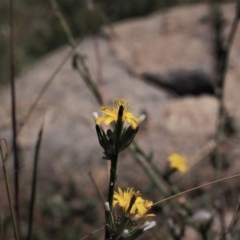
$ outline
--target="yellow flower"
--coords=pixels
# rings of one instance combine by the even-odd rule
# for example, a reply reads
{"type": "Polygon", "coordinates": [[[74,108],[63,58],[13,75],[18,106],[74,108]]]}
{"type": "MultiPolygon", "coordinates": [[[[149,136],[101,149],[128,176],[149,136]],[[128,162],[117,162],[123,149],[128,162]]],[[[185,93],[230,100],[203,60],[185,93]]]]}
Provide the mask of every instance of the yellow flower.
{"type": "Polygon", "coordinates": [[[118,115],[119,107],[122,106],[124,107],[123,116],[123,122],[128,122],[134,129],[137,127],[139,120],[138,118],[134,116],[131,112],[128,111],[130,107],[128,101],[127,101],[123,99],[114,99],[113,102],[113,109],[110,108],[106,106],[101,107],[101,111],[106,115],[99,117],[98,116],[95,120],[96,124],[103,122],[108,125],[112,122],[116,122],[118,118],[118,115]]]}
{"type": "Polygon", "coordinates": [[[187,167],[186,158],[185,158],[182,156],[178,154],[175,153],[173,154],[168,157],[168,161],[170,162],[170,166],[171,168],[175,168],[176,169],[182,173],[185,173],[187,171],[187,167]]]}
{"type": "MultiPolygon", "coordinates": [[[[133,220],[135,220],[135,221],[143,217],[152,217],[156,215],[154,214],[146,214],[149,209],[150,209],[153,204],[153,202],[148,200],[144,200],[142,199],[143,201],[138,202],[138,198],[135,203],[135,205],[137,209],[137,210],[134,217],[133,216],[133,220]]],[[[140,196],[139,198],[141,198],[140,196]]]]}
{"type": "Polygon", "coordinates": [[[113,206],[116,206],[114,205],[119,204],[119,206],[123,208],[123,209],[125,213],[128,209],[130,203],[131,197],[132,199],[133,193],[134,193],[133,188],[128,188],[127,190],[123,191],[119,188],[118,187],[118,192],[114,192],[114,197],[113,206]]]}
{"type": "Polygon", "coordinates": [[[136,221],[137,220],[140,218],[145,217],[156,216],[153,214],[146,214],[153,204],[153,202],[148,200],[144,200],[140,195],[140,192],[138,191],[136,192],[132,189],[134,188],[126,188],[128,189],[123,191],[119,188],[118,187],[118,192],[114,192],[114,196],[113,207],[116,207],[114,206],[119,205],[123,210],[126,213],[129,209],[130,201],[135,194],[136,198],[136,199],[132,206],[130,210],[130,214],[133,215],[132,218],[132,219],[136,221]]]}

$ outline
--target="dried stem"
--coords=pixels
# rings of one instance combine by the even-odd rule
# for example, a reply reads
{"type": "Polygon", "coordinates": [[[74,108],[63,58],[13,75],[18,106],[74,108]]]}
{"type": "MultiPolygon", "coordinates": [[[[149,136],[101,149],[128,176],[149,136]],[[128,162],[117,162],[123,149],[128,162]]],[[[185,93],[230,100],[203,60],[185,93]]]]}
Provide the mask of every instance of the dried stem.
{"type": "Polygon", "coordinates": [[[32,113],[42,97],[49,87],[55,78],[56,76],[62,68],[67,61],[72,57],[76,49],[77,48],[72,48],[74,49],[71,49],[61,62],[59,65],[54,71],[50,77],[46,82],[39,93],[30,107],[26,115],[20,124],[18,132],[19,135],[19,133],[22,128],[26,123],[30,117],[32,113]]]}
{"type": "Polygon", "coordinates": [[[78,240],[83,240],[88,238],[97,233],[105,229],[105,226],[101,228],[86,236],[78,240]]]}
{"type": "MultiPolygon", "coordinates": [[[[216,147],[217,166],[219,170],[221,167],[221,155],[220,150],[221,144],[223,140],[223,134],[224,134],[223,130],[225,122],[225,117],[224,96],[224,90],[226,78],[227,68],[228,65],[230,52],[233,42],[237,29],[239,20],[238,11],[236,11],[236,14],[234,19],[232,23],[231,29],[228,37],[226,46],[224,47],[223,41],[221,38],[221,34],[220,34],[222,30],[220,26],[218,31],[218,29],[216,29],[216,42],[220,42],[217,50],[216,51],[220,54],[216,54],[217,70],[219,72],[216,72],[217,79],[216,84],[217,82],[216,94],[219,101],[218,118],[218,122],[215,137],[217,148],[216,147]],[[220,33],[217,32],[220,31],[220,33]]],[[[221,21],[221,19],[217,20],[215,21],[221,21]]],[[[218,11],[216,14],[220,14],[218,11]]],[[[237,9],[238,5],[238,3],[236,7],[237,9]]]]}
{"type": "Polygon", "coordinates": [[[102,65],[101,57],[100,52],[99,46],[98,37],[97,33],[93,33],[93,37],[92,35],[94,46],[94,50],[96,59],[97,69],[97,76],[98,74],[97,80],[97,84],[102,97],[102,103],[104,103],[105,102],[103,96],[104,96],[103,92],[104,88],[103,80],[102,65]]]}
{"type": "MultiPolygon", "coordinates": [[[[92,37],[94,46],[94,50],[95,54],[97,69],[97,84],[99,88],[99,90],[101,94],[103,103],[105,103],[104,102],[103,95],[104,97],[103,90],[103,82],[102,67],[102,63],[100,53],[99,45],[98,40],[98,36],[94,28],[93,30],[92,37]]],[[[94,2],[91,0],[85,0],[86,5],[89,12],[92,12],[97,9],[96,8],[94,2]]]]}
{"type": "Polygon", "coordinates": [[[9,12],[10,20],[10,76],[11,104],[11,108],[12,130],[12,136],[14,156],[14,196],[15,200],[14,207],[15,207],[17,223],[18,231],[20,234],[20,222],[19,203],[19,158],[18,154],[17,135],[17,131],[16,110],[16,105],[15,84],[15,66],[14,57],[15,59],[14,52],[14,19],[13,4],[14,6],[13,0],[10,0],[9,12]]]}
{"type": "Polygon", "coordinates": [[[34,207],[36,194],[37,176],[37,169],[38,165],[39,153],[41,145],[43,130],[43,123],[42,123],[38,136],[37,143],[36,143],[34,159],[33,176],[32,183],[31,198],[29,212],[28,229],[28,233],[27,240],[30,240],[32,235],[33,218],[34,212],[34,207]]]}
{"type": "Polygon", "coordinates": [[[54,13],[57,17],[58,18],[60,23],[62,27],[64,32],[66,35],[71,46],[74,47],[76,46],[76,42],[67,23],[56,1],[57,0],[50,0],[51,3],[54,11],[54,13]]]}
{"type": "Polygon", "coordinates": [[[240,195],[238,198],[238,202],[236,207],[235,212],[231,221],[228,227],[220,239],[220,240],[224,240],[227,234],[228,233],[230,232],[236,222],[237,219],[239,215],[240,205],[240,195]]]}
{"type": "Polygon", "coordinates": [[[190,189],[174,195],[167,198],[161,200],[153,204],[153,206],[169,200],[185,194],[198,189],[214,184],[228,180],[238,177],[240,177],[240,174],[238,174],[228,177],[224,178],[211,182],[210,182],[206,184],[201,185],[197,187],[193,188],[190,189]]]}
{"type": "MultiPolygon", "coordinates": [[[[74,55],[73,60],[73,67],[76,69],[83,79],[85,83],[96,98],[96,99],[100,105],[103,105],[103,99],[101,93],[92,76],[83,57],[80,53],[74,55]]],[[[63,15],[58,5],[56,0],[50,0],[52,4],[56,17],[58,18],[63,30],[67,37],[70,44],[73,48],[77,45],[72,33],[68,25],[66,20],[63,15]]]]}
{"type": "Polygon", "coordinates": [[[89,176],[98,194],[100,198],[103,205],[103,209],[105,205],[104,206],[105,201],[103,195],[98,186],[91,172],[89,172],[89,176]]]}
{"type": "MultiPolygon", "coordinates": [[[[237,29],[239,20],[239,14],[238,9],[239,5],[239,1],[237,1],[236,8],[236,13],[233,21],[231,27],[230,32],[227,39],[226,44],[224,44],[224,40],[222,35],[223,29],[223,22],[219,8],[219,3],[215,2],[213,7],[214,13],[214,18],[215,40],[215,45],[216,77],[216,87],[215,91],[219,104],[218,111],[218,115],[217,117],[218,121],[215,134],[216,148],[215,155],[212,163],[217,169],[215,176],[215,180],[219,178],[222,170],[222,158],[221,147],[223,142],[224,136],[224,128],[226,121],[226,112],[224,100],[224,91],[230,52],[237,29]]],[[[213,200],[217,206],[216,200],[222,195],[220,193],[221,189],[219,185],[217,185],[213,192],[213,200]]],[[[220,208],[220,218],[223,219],[224,217],[224,209],[221,205],[216,208],[220,208]]],[[[226,230],[225,229],[225,225],[222,219],[221,224],[222,236],[226,230]]]]}
{"type": "MultiPolygon", "coordinates": [[[[140,157],[139,158],[139,150],[140,150],[136,143],[134,141],[129,147],[129,149],[131,153],[134,158],[141,166],[146,173],[147,175],[151,180],[162,195],[164,197],[166,197],[168,194],[168,192],[166,188],[161,182],[154,172],[149,163],[148,163],[140,157]]],[[[143,154],[141,153],[140,153],[141,156],[143,154]]]]}
{"type": "Polygon", "coordinates": [[[17,240],[19,239],[18,234],[18,229],[16,224],[15,213],[14,215],[14,210],[12,202],[10,188],[9,183],[8,176],[5,164],[7,160],[8,154],[8,147],[5,139],[0,139],[0,152],[2,161],[4,177],[6,185],[8,200],[11,212],[12,222],[13,222],[14,234],[15,240],[17,240]],[[5,144],[5,150],[3,154],[2,144],[3,140],[5,144]]]}

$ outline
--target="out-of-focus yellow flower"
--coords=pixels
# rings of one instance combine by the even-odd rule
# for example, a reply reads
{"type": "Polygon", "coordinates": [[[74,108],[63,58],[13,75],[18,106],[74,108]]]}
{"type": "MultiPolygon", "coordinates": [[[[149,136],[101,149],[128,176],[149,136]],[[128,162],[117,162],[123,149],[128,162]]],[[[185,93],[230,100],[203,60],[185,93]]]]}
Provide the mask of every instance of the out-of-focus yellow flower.
{"type": "Polygon", "coordinates": [[[133,188],[126,188],[128,189],[123,191],[122,189],[118,188],[118,192],[114,192],[114,196],[113,207],[117,207],[115,206],[118,205],[122,208],[125,213],[126,213],[128,210],[131,216],[132,214],[132,219],[136,221],[140,218],[145,217],[156,216],[153,214],[146,214],[153,204],[153,202],[148,200],[144,200],[140,195],[140,193],[139,191],[135,192],[133,188]],[[129,207],[131,201],[133,197],[136,197],[136,199],[131,208],[130,210],[129,207]]]}
{"type": "Polygon", "coordinates": [[[182,173],[185,173],[187,170],[187,165],[186,158],[185,158],[182,156],[178,154],[174,153],[175,154],[171,154],[168,158],[169,163],[170,161],[170,166],[171,168],[175,168],[176,169],[182,173]]]}
{"type": "Polygon", "coordinates": [[[106,115],[99,117],[98,116],[95,120],[96,124],[103,122],[108,125],[112,122],[117,122],[118,116],[119,107],[122,106],[124,107],[123,116],[122,118],[123,122],[128,122],[134,129],[137,127],[139,120],[138,118],[134,116],[131,112],[129,112],[130,105],[129,105],[128,101],[127,101],[123,99],[118,99],[118,98],[113,100],[113,109],[110,108],[106,106],[101,107],[101,111],[106,115]]]}

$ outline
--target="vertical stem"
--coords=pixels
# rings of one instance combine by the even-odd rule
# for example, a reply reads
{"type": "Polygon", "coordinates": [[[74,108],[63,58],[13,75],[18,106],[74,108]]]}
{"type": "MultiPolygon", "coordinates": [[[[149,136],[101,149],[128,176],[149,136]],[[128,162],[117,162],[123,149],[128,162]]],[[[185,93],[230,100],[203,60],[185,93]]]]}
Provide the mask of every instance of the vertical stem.
{"type": "Polygon", "coordinates": [[[102,102],[104,102],[104,97],[103,99],[104,94],[103,92],[104,86],[103,82],[102,65],[101,57],[100,52],[98,40],[98,36],[96,32],[94,32],[93,35],[93,40],[95,53],[97,68],[97,84],[102,97],[102,102]]]}
{"type": "MultiPolygon", "coordinates": [[[[115,184],[117,177],[117,165],[119,150],[119,140],[121,136],[122,132],[123,124],[123,118],[124,106],[120,104],[118,112],[118,116],[117,121],[115,125],[113,140],[114,144],[114,149],[112,153],[112,155],[109,160],[111,161],[110,177],[109,182],[108,199],[110,210],[111,212],[112,210],[113,206],[113,200],[115,184]]],[[[105,240],[108,239],[109,239],[109,233],[106,226],[105,231],[105,240]]],[[[107,217],[106,219],[107,222],[107,217]]],[[[107,216],[107,212],[106,215],[107,216]]]]}
{"type": "MultiPolygon", "coordinates": [[[[74,56],[73,59],[74,64],[73,65],[74,67],[79,73],[93,94],[100,105],[103,105],[103,101],[101,93],[98,87],[95,83],[93,78],[86,64],[84,59],[80,53],[74,56]]],[[[64,32],[65,33],[72,48],[74,48],[78,45],[68,25],[66,20],[59,7],[56,0],[50,0],[51,3],[53,7],[55,15],[59,20],[64,32]]]]}
{"type": "Polygon", "coordinates": [[[112,209],[113,199],[115,183],[117,178],[117,165],[119,149],[119,140],[122,133],[123,123],[123,114],[124,108],[121,104],[119,107],[118,114],[118,118],[115,127],[113,139],[114,143],[114,148],[115,148],[112,154],[113,154],[110,160],[111,161],[110,178],[109,183],[108,200],[110,208],[110,212],[112,209]]]}
{"type": "MultiPolygon", "coordinates": [[[[117,177],[117,168],[118,154],[117,152],[114,156],[113,158],[112,156],[111,162],[110,177],[109,182],[108,199],[110,210],[111,212],[112,210],[113,200],[115,184],[117,177]]],[[[109,239],[110,236],[108,230],[106,226],[105,231],[105,240],[109,239]]],[[[107,217],[107,212],[106,215],[107,217]]]]}
{"type": "Polygon", "coordinates": [[[62,13],[56,0],[50,0],[51,3],[53,8],[54,12],[58,18],[63,29],[67,37],[69,42],[72,47],[76,46],[76,42],[72,33],[62,13]]]}
{"type": "Polygon", "coordinates": [[[7,159],[7,157],[4,158],[2,148],[2,139],[0,139],[0,149],[2,161],[3,167],[3,171],[6,185],[8,200],[11,212],[12,222],[13,222],[14,234],[15,240],[19,240],[18,233],[18,231],[16,223],[14,211],[12,202],[10,188],[9,183],[8,176],[6,168],[5,163],[7,159]]]}
{"type": "Polygon", "coordinates": [[[109,183],[108,200],[110,208],[110,212],[112,210],[113,200],[114,191],[116,179],[117,179],[117,166],[118,154],[117,154],[112,158],[111,163],[110,176],[109,183]]]}
{"type": "MultiPolygon", "coordinates": [[[[226,42],[225,46],[223,45],[222,32],[221,20],[219,17],[220,14],[218,10],[218,1],[214,0],[215,8],[217,8],[216,16],[218,24],[216,26],[216,44],[217,48],[216,61],[217,64],[216,71],[217,86],[216,93],[219,103],[218,116],[218,123],[215,135],[216,147],[215,158],[216,158],[215,162],[217,170],[216,175],[216,180],[220,176],[222,165],[222,161],[221,146],[223,141],[224,133],[224,126],[226,118],[225,112],[224,101],[224,89],[226,80],[226,76],[229,59],[229,56],[233,41],[236,34],[239,22],[239,0],[237,0],[236,7],[236,12],[235,17],[232,23],[231,29],[226,42]]],[[[214,195],[215,195],[215,199],[218,198],[219,193],[220,189],[217,185],[214,195]]]]}
{"type": "Polygon", "coordinates": [[[10,20],[10,73],[11,93],[11,113],[12,123],[13,139],[14,159],[14,186],[15,202],[14,207],[15,207],[17,223],[18,231],[20,234],[20,224],[19,203],[19,160],[18,156],[17,137],[16,116],[16,107],[15,86],[15,75],[14,54],[14,26],[13,15],[14,17],[13,10],[13,0],[10,0],[9,12],[10,20]]]}
{"type": "MultiPolygon", "coordinates": [[[[98,37],[96,29],[93,29],[92,37],[94,46],[94,50],[96,59],[97,69],[97,85],[101,94],[102,98],[102,104],[104,101],[103,96],[103,83],[102,68],[102,64],[101,59],[99,46],[98,41],[98,37]]],[[[93,1],[91,0],[85,0],[86,6],[90,13],[96,10],[95,5],[93,1]]],[[[91,25],[94,26],[94,24],[91,25]]],[[[92,18],[91,19],[92,21],[92,18]]]]}

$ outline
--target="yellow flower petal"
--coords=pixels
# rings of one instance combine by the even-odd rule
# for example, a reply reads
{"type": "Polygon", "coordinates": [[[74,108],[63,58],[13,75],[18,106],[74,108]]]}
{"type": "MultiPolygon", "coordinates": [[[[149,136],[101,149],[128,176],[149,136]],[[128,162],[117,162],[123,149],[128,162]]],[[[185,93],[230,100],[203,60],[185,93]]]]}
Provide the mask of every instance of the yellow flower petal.
{"type": "Polygon", "coordinates": [[[113,206],[115,207],[118,205],[122,208],[124,212],[127,212],[129,207],[129,205],[134,194],[137,197],[130,211],[130,213],[132,217],[132,219],[137,221],[139,218],[151,216],[156,216],[153,214],[146,214],[147,212],[151,207],[153,203],[153,202],[148,200],[144,200],[140,195],[140,191],[134,192],[133,188],[126,188],[128,189],[123,191],[119,188],[118,187],[118,192],[114,192],[114,197],[113,206]]]}
{"type": "Polygon", "coordinates": [[[126,191],[122,191],[119,187],[118,190],[118,192],[114,192],[114,199],[113,204],[114,208],[118,203],[119,206],[123,208],[124,212],[126,212],[129,206],[131,198],[132,198],[133,193],[133,189],[132,188],[128,188],[126,191]]]}
{"type": "Polygon", "coordinates": [[[175,168],[176,169],[182,173],[185,173],[187,171],[187,167],[186,158],[184,158],[184,157],[180,155],[175,153],[176,154],[173,154],[168,157],[168,161],[170,162],[170,166],[171,168],[175,168]]]}
{"type": "Polygon", "coordinates": [[[114,110],[109,109],[111,108],[105,107],[101,107],[101,111],[108,116],[110,116],[114,118],[116,117],[116,111],[114,110]]]}
{"type": "Polygon", "coordinates": [[[130,124],[134,129],[137,127],[139,120],[138,118],[134,116],[131,112],[128,111],[130,107],[128,102],[126,100],[122,99],[117,99],[113,100],[113,109],[110,108],[105,106],[100,108],[102,109],[101,110],[105,115],[101,117],[95,118],[96,124],[101,124],[99,123],[103,122],[108,125],[112,122],[116,122],[118,118],[118,115],[119,107],[122,106],[124,107],[123,116],[123,122],[126,122],[130,124]]]}

